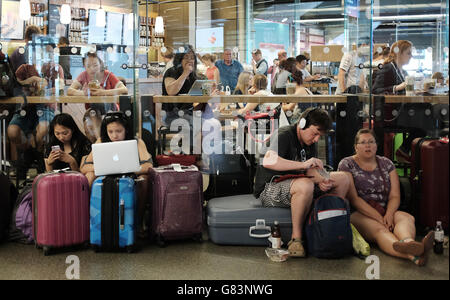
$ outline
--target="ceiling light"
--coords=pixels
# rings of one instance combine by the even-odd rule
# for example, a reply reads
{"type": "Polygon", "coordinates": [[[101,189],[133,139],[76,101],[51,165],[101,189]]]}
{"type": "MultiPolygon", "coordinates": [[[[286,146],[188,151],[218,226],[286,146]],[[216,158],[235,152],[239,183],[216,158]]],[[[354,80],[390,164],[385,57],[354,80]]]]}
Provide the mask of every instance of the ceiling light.
{"type": "Polygon", "coordinates": [[[100,1],[100,7],[97,11],[96,20],[96,27],[105,27],[106,25],[106,16],[105,11],[102,7],[101,2],[101,0],[100,1]]]}
{"type": "Polygon", "coordinates": [[[155,33],[158,34],[164,34],[164,25],[163,18],[162,16],[158,16],[155,21],[155,33]]]}
{"type": "Polygon", "coordinates": [[[71,9],[69,5],[67,4],[63,4],[61,8],[60,23],[63,24],[70,24],[71,20],[71,9]]]}
{"type": "Polygon", "coordinates": [[[21,20],[28,21],[31,17],[31,11],[30,4],[29,0],[20,0],[19,7],[19,16],[21,20]]]}

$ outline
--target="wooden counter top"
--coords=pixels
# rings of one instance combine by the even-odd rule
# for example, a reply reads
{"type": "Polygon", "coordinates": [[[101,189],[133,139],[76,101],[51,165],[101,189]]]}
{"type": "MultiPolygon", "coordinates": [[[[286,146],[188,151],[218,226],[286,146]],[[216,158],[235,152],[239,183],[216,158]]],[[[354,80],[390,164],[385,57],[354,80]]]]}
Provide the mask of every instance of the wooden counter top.
{"type": "Polygon", "coordinates": [[[347,96],[314,95],[312,96],[290,96],[285,95],[263,96],[241,95],[236,95],[234,96],[154,96],[152,100],[156,103],[204,103],[208,102],[215,103],[269,103],[275,102],[288,103],[347,103],[347,96]]]}
{"type": "Polygon", "coordinates": [[[447,95],[425,96],[402,96],[386,95],[385,98],[385,103],[422,103],[443,104],[448,104],[449,102],[449,96],[447,95]]]}
{"type": "MultiPolygon", "coordinates": [[[[28,103],[36,103],[34,104],[43,103],[119,103],[119,96],[93,96],[89,97],[85,96],[55,96],[43,97],[31,96],[27,98],[28,103]]],[[[23,97],[10,97],[12,98],[0,99],[0,103],[5,104],[20,104],[24,102],[23,97]]]]}

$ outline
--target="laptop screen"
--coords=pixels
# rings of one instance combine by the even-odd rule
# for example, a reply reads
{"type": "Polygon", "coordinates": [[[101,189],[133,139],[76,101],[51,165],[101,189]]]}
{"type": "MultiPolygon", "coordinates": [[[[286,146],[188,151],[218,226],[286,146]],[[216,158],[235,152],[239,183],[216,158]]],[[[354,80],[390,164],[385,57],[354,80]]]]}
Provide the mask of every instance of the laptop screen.
{"type": "Polygon", "coordinates": [[[140,169],[137,141],[135,140],[128,140],[126,141],[94,144],[92,145],[94,168],[94,172],[96,176],[133,173],[138,172],[140,169]]]}
{"type": "Polygon", "coordinates": [[[216,82],[213,80],[196,80],[192,86],[188,93],[188,95],[195,96],[202,96],[203,94],[202,89],[202,85],[206,83],[210,83],[212,84],[216,82]]]}

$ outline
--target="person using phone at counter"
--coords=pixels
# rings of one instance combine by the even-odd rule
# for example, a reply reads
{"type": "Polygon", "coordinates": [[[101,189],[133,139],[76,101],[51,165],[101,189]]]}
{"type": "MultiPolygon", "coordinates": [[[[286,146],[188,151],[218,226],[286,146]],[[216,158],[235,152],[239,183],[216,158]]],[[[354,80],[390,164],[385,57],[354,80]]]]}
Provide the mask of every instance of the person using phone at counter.
{"type": "Polygon", "coordinates": [[[104,96],[121,95],[127,95],[128,90],[122,82],[110,71],[106,70],[103,63],[96,53],[88,52],[84,60],[85,71],[84,71],[74,80],[69,88],[67,93],[69,96],[78,95],[104,96]]]}
{"type": "MultiPolygon", "coordinates": [[[[84,60],[84,65],[85,69],[72,83],[67,92],[67,96],[103,96],[126,95],[128,94],[128,90],[124,83],[117,78],[113,73],[105,69],[103,61],[98,57],[96,53],[88,52],[84,60]]],[[[92,108],[97,109],[103,114],[107,113],[109,111],[117,111],[117,106],[113,103],[109,103],[105,104],[85,104],[86,109],[92,108]]]]}
{"type": "Polygon", "coordinates": [[[80,130],[71,116],[65,113],[60,114],[55,116],[50,125],[49,136],[49,141],[45,147],[44,159],[47,172],[60,169],[69,168],[74,171],[79,171],[79,167],[83,156],[88,155],[91,151],[91,143],[80,130]]]}
{"type": "MultiPolygon", "coordinates": [[[[177,96],[181,94],[187,94],[196,80],[197,80],[197,64],[195,50],[189,45],[184,47],[185,51],[175,54],[173,67],[167,70],[164,76],[162,86],[162,96],[177,96]]],[[[178,111],[182,110],[184,112],[183,117],[189,121],[192,121],[192,112],[194,107],[192,103],[162,103],[162,110],[166,113],[163,122],[166,125],[170,126],[171,121],[179,117],[178,111]]]]}

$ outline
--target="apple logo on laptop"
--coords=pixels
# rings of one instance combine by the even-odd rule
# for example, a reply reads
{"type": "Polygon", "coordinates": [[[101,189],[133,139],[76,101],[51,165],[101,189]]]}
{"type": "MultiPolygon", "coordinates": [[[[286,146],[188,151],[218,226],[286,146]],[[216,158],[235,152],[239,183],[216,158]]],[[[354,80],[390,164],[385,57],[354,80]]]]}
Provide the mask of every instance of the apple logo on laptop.
{"type": "Polygon", "coordinates": [[[119,160],[119,155],[117,154],[116,153],[113,157],[113,161],[116,162],[120,161],[119,160]]]}

